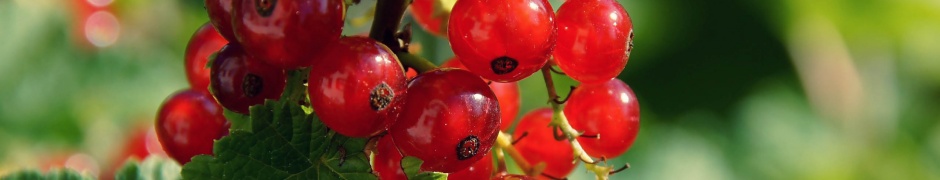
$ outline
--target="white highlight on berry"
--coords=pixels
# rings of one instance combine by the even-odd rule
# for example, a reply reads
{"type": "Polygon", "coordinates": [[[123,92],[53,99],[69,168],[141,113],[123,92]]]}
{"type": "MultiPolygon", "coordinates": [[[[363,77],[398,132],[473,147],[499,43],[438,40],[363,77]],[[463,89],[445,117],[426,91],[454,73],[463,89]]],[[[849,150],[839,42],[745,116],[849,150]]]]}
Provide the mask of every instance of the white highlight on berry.
{"type": "Polygon", "coordinates": [[[625,104],[629,103],[631,100],[628,94],[626,93],[620,93],[620,97],[621,101],[625,104]]]}

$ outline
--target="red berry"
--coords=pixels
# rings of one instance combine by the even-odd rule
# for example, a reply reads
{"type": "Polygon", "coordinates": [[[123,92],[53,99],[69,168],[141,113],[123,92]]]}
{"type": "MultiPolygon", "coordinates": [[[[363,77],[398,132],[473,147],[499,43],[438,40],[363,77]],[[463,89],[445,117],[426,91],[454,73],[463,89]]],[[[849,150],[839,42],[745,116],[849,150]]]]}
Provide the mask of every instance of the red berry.
{"type": "Polygon", "coordinates": [[[553,129],[548,125],[552,122],[553,110],[549,108],[539,108],[528,113],[524,116],[514,132],[513,137],[522,138],[513,146],[524,155],[525,160],[531,164],[536,164],[540,162],[545,162],[547,166],[543,173],[552,177],[565,177],[575,168],[574,159],[574,154],[570,144],[567,140],[558,141],[554,138],[553,129]],[[527,133],[526,137],[521,137],[523,133],[527,133]]]}
{"type": "MultiPolygon", "coordinates": [[[[374,170],[381,180],[408,180],[402,169],[400,164],[403,157],[396,147],[391,136],[383,136],[377,143],[377,147],[374,158],[374,170]]],[[[470,180],[483,179],[487,179],[491,176],[493,169],[492,157],[488,155],[484,155],[484,158],[467,168],[447,175],[449,180],[461,180],[465,179],[470,180]]]]}
{"type": "Polygon", "coordinates": [[[539,70],[548,60],[554,46],[556,37],[553,11],[547,0],[461,0],[456,2],[449,20],[448,35],[454,53],[471,71],[487,79],[499,82],[508,82],[521,80],[539,70]]]}
{"type": "Polygon", "coordinates": [[[410,6],[412,14],[417,23],[428,32],[432,34],[440,36],[444,36],[446,31],[447,25],[446,21],[449,15],[448,13],[440,11],[436,12],[434,3],[437,3],[436,0],[413,0],[410,6]]]}
{"type": "Polygon", "coordinates": [[[584,131],[584,135],[596,135],[600,138],[582,137],[578,138],[579,142],[587,153],[593,156],[612,158],[620,155],[630,148],[636,137],[639,129],[640,117],[639,104],[632,89],[628,85],[617,79],[612,79],[605,83],[595,84],[583,84],[573,91],[564,109],[566,115],[572,127],[580,131],[584,131]]]}
{"type": "Polygon", "coordinates": [[[228,134],[228,123],[222,114],[222,108],[213,101],[211,96],[203,92],[192,90],[186,90],[177,93],[171,96],[163,104],[158,113],[155,126],[158,138],[167,154],[181,164],[188,163],[193,156],[201,154],[212,154],[213,140],[218,139],[228,134]]]}
{"type": "Polygon", "coordinates": [[[492,180],[534,180],[537,179],[529,176],[514,174],[501,174],[492,178],[492,180]]]}
{"type": "Polygon", "coordinates": [[[141,127],[132,132],[129,139],[127,139],[124,149],[119,155],[115,164],[121,164],[128,159],[133,158],[140,160],[143,160],[152,154],[157,155],[162,155],[166,153],[159,141],[154,127],[148,126],[145,128],[141,127]]]}
{"type": "Polygon", "coordinates": [[[278,99],[284,89],[286,81],[286,76],[283,70],[266,64],[245,54],[244,50],[237,44],[231,43],[219,51],[211,67],[211,81],[212,91],[216,98],[222,106],[230,110],[247,115],[249,106],[263,103],[265,99],[278,99]]]}
{"type": "Polygon", "coordinates": [[[418,75],[418,72],[415,70],[411,68],[407,68],[405,74],[407,75],[405,75],[408,80],[412,79],[418,75]]]}
{"type": "Polygon", "coordinates": [[[554,59],[562,70],[570,77],[580,82],[592,84],[597,83],[604,83],[620,74],[627,63],[633,46],[633,27],[632,22],[628,14],[618,2],[613,0],[569,0],[560,7],[557,14],[558,38],[554,54],[554,59]]]}
{"type": "Polygon", "coordinates": [[[335,43],[340,37],[343,27],[346,7],[343,0],[291,0],[287,1],[271,0],[235,0],[233,4],[233,19],[234,31],[239,43],[245,47],[249,54],[265,61],[272,65],[285,69],[294,69],[312,64],[311,60],[319,53],[335,43]]]}
{"type": "Polygon", "coordinates": [[[488,179],[492,177],[493,171],[493,158],[488,154],[484,154],[482,159],[478,161],[474,164],[468,168],[449,174],[447,180],[475,180],[488,179]]]}
{"type": "Polygon", "coordinates": [[[218,32],[207,23],[206,23],[195,32],[188,43],[185,56],[185,64],[186,74],[192,89],[208,92],[208,87],[210,83],[210,69],[206,67],[210,56],[219,50],[228,43],[218,32]]]}
{"type": "MultiPolygon", "coordinates": [[[[506,132],[510,128],[519,112],[519,110],[521,103],[519,87],[517,82],[502,83],[496,82],[491,82],[489,85],[491,89],[496,95],[500,105],[501,121],[500,129],[506,132]]],[[[466,67],[455,57],[441,65],[444,67],[449,67],[453,68],[466,69],[466,67]]]]}
{"type": "Polygon", "coordinates": [[[488,85],[495,94],[500,105],[501,119],[500,129],[506,131],[510,128],[519,112],[519,109],[521,105],[520,90],[519,86],[517,82],[503,83],[493,82],[488,85]]]}
{"type": "Polygon", "coordinates": [[[232,0],[205,0],[205,9],[206,9],[211,23],[214,28],[226,39],[233,42],[237,41],[235,34],[234,36],[232,21],[232,0]]]}
{"type": "Polygon", "coordinates": [[[394,53],[385,46],[375,40],[364,37],[347,37],[341,39],[334,47],[318,58],[326,59],[312,66],[309,77],[308,88],[312,107],[323,123],[340,134],[352,137],[369,137],[387,129],[390,124],[396,120],[406,90],[406,79],[402,67],[394,53]]]}
{"type": "Polygon", "coordinates": [[[400,151],[407,156],[413,156],[423,160],[422,170],[450,173],[458,171],[468,167],[485,156],[489,151],[496,139],[500,121],[498,104],[495,95],[479,77],[465,70],[445,68],[431,71],[419,75],[409,83],[401,115],[398,120],[389,130],[395,142],[408,142],[397,144],[400,151]]]}
{"type": "Polygon", "coordinates": [[[378,141],[376,145],[377,146],[374,154],[373,167],[375,173],[381,180],[407,180],[407,176],[403,171],[400,163],[403,158],[393,141],[391,136],[383,136],[378,141]]]}

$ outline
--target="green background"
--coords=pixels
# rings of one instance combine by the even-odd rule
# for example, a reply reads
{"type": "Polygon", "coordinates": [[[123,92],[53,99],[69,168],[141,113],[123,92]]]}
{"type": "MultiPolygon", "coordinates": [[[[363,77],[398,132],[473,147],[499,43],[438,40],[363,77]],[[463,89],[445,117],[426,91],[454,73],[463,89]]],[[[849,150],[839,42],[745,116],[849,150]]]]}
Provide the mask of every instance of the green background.
{"type": "MultiPolygon", "coordinates": [[[[615,175],[613,179],[940,179],[940,52],[940,2],[924,0],[732,0],[706,1],[684,0],[621,0],[633,19],[636,34],[635,47],[628,65],[620,77],[635,90],[642,108],[641,130],[636,143],[628,153],[610,162],[616,165],[629,162],[632,168],[615,175]]],[[[78,33],[84,26],[77,4],[82,0],[0,0],[0,174],[24,168],[40,167],[54,157],[85,153],[103,167],[109,166],[132,132],[152,124],[159,105],[169,94],[188,87],[183,70],[183,53],[190,35],[208,19],[199,0],[154,1],[117,0],[106,10],[117,17],[121,27],[115,44],[96,48],[78,33]]],[[[415,40],[421,47],[420,54],[438,63],[451,57],[452,53],[445,39],[429,35],[415,25],[415,40]]],[[[522,112],[547,106],[545,88],[539,76],[522,81],[522,112]]],[[[375,2],[364,0],[361,5],[353,6],[348,15],[345,35],[365,33],[370,23],[360,19],[375,2]]],[[[592,176],[581,168],[571,173],[571,179],[586,179],[592,176]]],[[[559,75],[559,87],[577,84],[559,75]]],[[[563,2],[551,1],[556,10],[563,2]]]]}

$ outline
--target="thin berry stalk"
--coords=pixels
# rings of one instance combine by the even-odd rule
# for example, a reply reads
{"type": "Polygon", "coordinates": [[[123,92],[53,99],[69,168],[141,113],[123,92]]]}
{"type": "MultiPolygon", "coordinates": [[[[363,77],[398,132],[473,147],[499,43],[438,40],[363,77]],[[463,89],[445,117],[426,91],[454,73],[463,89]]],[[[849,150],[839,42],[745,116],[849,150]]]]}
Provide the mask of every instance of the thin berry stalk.
{"type": "Polygon", "coordinates": [[[551,65],[547,64],[541,69],[549,95],[549,101],[553,109],[553,116],[551,126],[560,129],[570,143],[574,153],[573,155],[584,162],[586,169],[595,173],[597,179],[602,179],[604,180],[609,179],[609,175],[612,167],[602,166],[592,159],[579,143],[576,137],[580,136],[579,132],[571,126],[564,114],[562,104],[557,101],[559,97],[555,88],[551,74],[552,72],[551,65]]]}

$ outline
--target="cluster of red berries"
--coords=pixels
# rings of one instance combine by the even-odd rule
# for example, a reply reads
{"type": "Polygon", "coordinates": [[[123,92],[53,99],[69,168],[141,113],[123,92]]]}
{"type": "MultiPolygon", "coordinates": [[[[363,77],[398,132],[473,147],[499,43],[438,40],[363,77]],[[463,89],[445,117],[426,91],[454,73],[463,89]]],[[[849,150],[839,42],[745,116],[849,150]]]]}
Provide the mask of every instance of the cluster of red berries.
{"type": "MultiPolygon", "coordinates": [[[[579,139],[587,152],[598,157],[615,157],[625,152],[635,138],[638,127],[638,106],[632,91],[626,84],[614,78],[624,69],[632,47],[632,22],[619,3],[613,0],[568,0],[555,14],[547,0],[458,0],[447,22],[438,17],[419,17],[421,21],[437,19],[434,25],[422,26],[438,34],[444,26],[456,57],[439,68],[408,78],[398,57],[386,45],[371,38],[341,35],[347,7],[343,0],[204,0],[211,21],[199,29],[190,40],[185,57],[186,71],[191,87],[172,96],[163,104],[157,118],[157,134],[168,154],[182,164],[196,154],[212,154],[212,141],[228,134],[229,124],[223,115],[223,109],[246,115],[250,106],[261,104],[267,99],[279,99],[285,90],[289,71],[309,70],[306,79],[308,99],[291,101],[301,102],[306,100],[323,123],[335,132],[349,137],[364,138],[381,136],[376,144],[374,172],[383,179],[404,179],[399,162],[406,155],[424,160],[421,170],[451,173],[450,178],[485,179],[492,177],[493,165],[489,152],[501,130],[507,131],[518,113],[520,104],[518,81],[529,76],[548,64],[556,64],[569,76],[583,83],[572,94],[564,110],[574,128],[603,138],[579,139]]],[[[515,145],[526,157],[527,162],[547,162],[546,176],[564,177],[573,169],[572,149],[567,141],[555,139],[548,125],[554,115],[550,109],[540,109],[525,115],[515,132],[528,134],[528,138],[515,145]]],[[[423,3],[429,0],[415,0],[413,7],[416,15],[429,16],[423,3]]]]}

